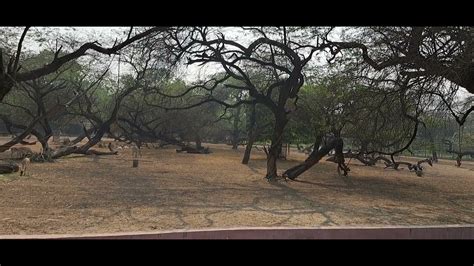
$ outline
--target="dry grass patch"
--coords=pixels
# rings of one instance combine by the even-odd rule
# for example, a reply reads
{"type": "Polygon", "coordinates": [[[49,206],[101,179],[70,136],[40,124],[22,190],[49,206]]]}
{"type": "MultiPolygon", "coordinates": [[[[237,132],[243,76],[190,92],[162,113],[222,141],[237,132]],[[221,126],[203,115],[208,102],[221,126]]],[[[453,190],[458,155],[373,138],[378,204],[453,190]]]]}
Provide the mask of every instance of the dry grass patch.
{"type": "MultiPolygon", "coordinates": [[[[242,146],[237,152],[226,145],[210,145],[212,154],[194,154],[176,153],[174,148],[160,149],[144,149],[139,168],[132,168],[131,151],[126,149],[116,156],[77,156],[61,159],[54,163],[32,163],[29,176],[21,177],[16,174],[0,177],[0,234],[85,233],[93,233],[201,228],[213,227],[264,226],[377,225],[424,225],[447,224],[474,224],[474,162],[466,162],[459,168],[454,166],[454,161],[443,160],[432,167],[426,168],[424,177],[419,177],[405,169],[401,170],[385,169],[380,165],[373,167],[362,166],[353,160],[349,163],[352,170],[348,178],[337,175],[335,164],[323,161],[301,176],[297,181],[269,183],[264,179],[266,162],[264,152],[254,151],[249,166],[240,164],[243,153],[242,146]]],[[[279,169],[283,170],[305,159],[305,155],[293,152],[288,161],[279,161],[279,169]]]]}

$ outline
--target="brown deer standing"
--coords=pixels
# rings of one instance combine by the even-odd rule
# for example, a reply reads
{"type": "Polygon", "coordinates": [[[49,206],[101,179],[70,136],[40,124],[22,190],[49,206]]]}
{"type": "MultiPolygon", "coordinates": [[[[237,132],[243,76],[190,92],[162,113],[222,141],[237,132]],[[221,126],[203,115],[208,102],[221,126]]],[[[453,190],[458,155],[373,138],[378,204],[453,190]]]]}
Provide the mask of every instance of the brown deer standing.
{"type": "Polygon", "coordinates": [[[26,171],[28,166],[29,166],[30,162],[30,158],[26,157],[20,162],[20,176],[26,175],[26,171]]]}
{"type": "Polygon", "coordinates": [[[133,145],[132,148],[132,156],[133,158],[137,158],[142,156],[141,154],[141,150],[139,149],[137,145],[133,145]]]}

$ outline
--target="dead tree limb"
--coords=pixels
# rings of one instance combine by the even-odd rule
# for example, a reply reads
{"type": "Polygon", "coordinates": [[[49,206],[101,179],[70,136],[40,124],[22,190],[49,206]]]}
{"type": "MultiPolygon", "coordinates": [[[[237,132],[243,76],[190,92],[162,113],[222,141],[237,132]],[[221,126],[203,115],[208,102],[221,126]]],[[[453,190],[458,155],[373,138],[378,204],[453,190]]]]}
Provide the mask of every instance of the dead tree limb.
{"type": "Polygon", "coordinates": [[[0,164],[0,174],[7,174],[20,171],[19,170],[19,166],[17,164],[11,163],[4,163],[0,164]]]}
{"type": "Polygon", "coordinates": [[[407,162],[400,161],[398,162],[395,161],[391,162],[385,162],[386,167],[384,168],[393,168],[396,170],[398,170],[399,166],[402,165],[407,165],[408,169],[415,172],[417,176],[422,176],[423,174],[423,169],[422,165],[423,163],[427,163],[431,166],[432,166],[433,160],[432,158],[426,158],[428,159],[421,160],[414,164],[407,162]]]}
{"type": "MultiPolygon", "coordinates": [[[[374,166],[379,161],[383,161],[387,163],[391,163],[391,161],[387,158],[383,156],[379,156],[374,158],[367,157],[365,154],[348,152],[343,154],[344,158],[356,159],[362,163],[367,166],[374,166]]],[[[336,162],[336,158],[335,156],[331,156],[325,161],[336,162]]]]}

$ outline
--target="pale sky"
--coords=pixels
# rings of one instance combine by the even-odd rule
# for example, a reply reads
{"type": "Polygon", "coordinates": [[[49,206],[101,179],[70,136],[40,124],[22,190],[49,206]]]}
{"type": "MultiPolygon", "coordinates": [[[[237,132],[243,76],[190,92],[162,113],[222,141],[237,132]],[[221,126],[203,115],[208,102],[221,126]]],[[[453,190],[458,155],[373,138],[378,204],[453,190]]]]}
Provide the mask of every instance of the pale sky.
{"type": "MultiPolygon", "coordinates": [[[[106,47],[112,45],[114,38],[125,39],[129,31],[129,27],[32,27],[26,36],[23,47],[25,51],[36,52],[49,46],[53,48],[60,45],[62,39],[69,37],[78,41],[77,46],[89,41],[97,41],[102,45],[106,47]],[[48,33],[49,38],[40,42],[34,35],[39,32],[44,33],[48,33]]],[[[219,64],[209,64],[203,67],[196,65],[191,65],[180,69],[179,76],[187,82],[191,82],[222,70],[219,64]]],[[[239,27],[221,27],[218,29],[225,34],[226,38],[238,41],[244,44],[251,41],[251,37],[248,31],[245,31],[239,27]]],[[[110,71],[113,75],[117,75],[118,67],[118,57],[116,56],[113,60],[110,71]]],[[[17,43],[23,28],[18,28],[16,40],[10,40],[14,43],[17,43]]],[[[122,64],[120,68],[121,72],[127,71],[127,66],[122,64]]],[[[314,61],[320,61],[318,58],[314,61]]]]}
{"type": "MultiPolygon", "coordinates": [[[[104,47],[111,46],[116,38],[126,39],[130,27],[32,27],[27,34],[23,43],[23,51],[30,52],[37,52],[47,47],[56,47],[56,41],[61,44],[61,39],[65,37],[74,37],[74,39],[78,41],[78,46],[86,42],[97,41],[104,47]],[[51,37],[44,41],[39,41],[35,36],[35,32],[49,33],[51,37]]],[[[218,70],[216,67],[201,67],[194,65],[192,65],[185,68],[181,69],[179,73],[186,82],[191,82],[197,80],[199,77],[214,73],[218,70]]],[[[117,75],[118,71],[118,56],[113,57],[115,58],[109,57],[112,62],[110,71],[113,75],[117,75]]],[[[23,28],[17,28],[17,37],[9,41],[15,44],[18,42],[23,28]]],[[[128,66],[122,63],[120,67],[121,74],[131,69],[128,66]]],[[[228,28],[223,30],[226,34],[226,36],[230,36],[233,29],[228,28]]]]}

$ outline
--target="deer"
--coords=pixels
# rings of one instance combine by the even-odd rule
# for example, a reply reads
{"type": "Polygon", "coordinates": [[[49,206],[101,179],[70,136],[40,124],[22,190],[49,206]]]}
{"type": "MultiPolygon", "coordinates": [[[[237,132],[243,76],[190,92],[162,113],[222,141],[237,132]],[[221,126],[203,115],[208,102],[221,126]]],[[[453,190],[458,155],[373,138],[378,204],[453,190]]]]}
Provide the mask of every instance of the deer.
{"type": "Polygon", "coordinates": [[[24,157],[26,155],[32,155],[33,153],[33,152],[30,148],[26,147],[13,147],[9,150],[11,150],[11,157],[13,158],[15,153],[16,154],[19,155],[20,158],[24,157]]]}
{"type": "Polygon", "coordinates": [[[142,156],[141,154],[141,150],[139,149],[137,145],[133,145],[132,148],[132,156],[133,158],[137,158],[142,156]]]}
{"type": "Polygon", "coordinates": [[[26,175],[26,172],[27,168],[29,165],[31,161],[30,160],[30,159],[27,154],[27,157],[23,158],[19,165],[20,171],[20,176],[22,176],[26,175]]]}

